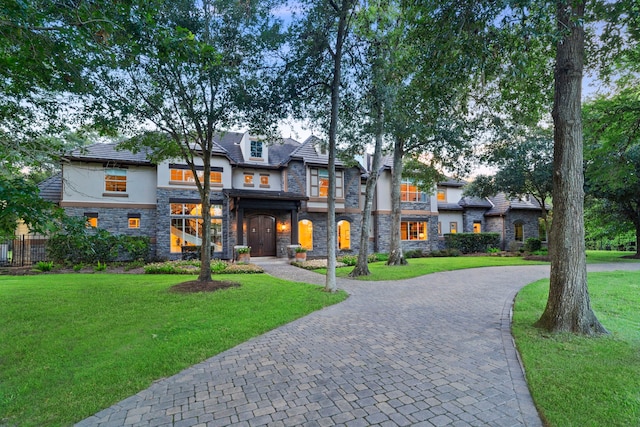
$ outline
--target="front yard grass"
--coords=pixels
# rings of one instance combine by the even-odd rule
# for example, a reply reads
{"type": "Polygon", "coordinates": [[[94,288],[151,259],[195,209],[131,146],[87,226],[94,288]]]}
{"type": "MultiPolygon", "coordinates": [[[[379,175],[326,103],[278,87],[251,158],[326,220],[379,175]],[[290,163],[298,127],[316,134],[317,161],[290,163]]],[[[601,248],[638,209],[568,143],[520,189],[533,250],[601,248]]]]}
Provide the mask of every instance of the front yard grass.
{"type": "MultiPolygon", "coordinates": [[[[461,256],[459,257],[441,257],[415,258],[409,259],[407,265],[399,266],[387,266],[385,262],[374,262],[369,264],[370,275],[359,277],[358,280],[373,281],[382,281],[407,279],[438,272],[481,267],[548,264],[544,262],[524,260],[520,257],[480,256],[461,256]]],[[[348,266],[335,269],[337,277],[347,277],[354,267],[348,266]]],[[[317,272],[326,274],[326,269],[318,269],[317,272]]]]}
{"type": "Polygon", "coordinates": [[[245,275],[218,275],[216,279],[239,282],[242,286],[211,293],[181,294],[167,291],[171,286],[195,277],[190,276],[103,274],[62,274],[30,276],[0,276],[0,417],[0,425],[38,426],[67,425],[81,420],[149,386],[155,380],[172,375],[187,367],[283,324],[346,298],[346,293],[323,293],[321,287],[284,281],[263,274],[245,275]]]}
{"type": "Polygon", "coordinates": [[[611,332],[610,336],[591,338],[569,335],[552,335],[531,326],[544,311],[548,293],[549,280],[541,280],[523,288],[516,299],[512,330],[525,367],[528,382],[533,398],[547,425],[552,426],[640,426],[640,312],[638,308],[640,300],[640,272],[618,272],[589,274],[589,290],[593,308],[600,321],[611,332]]]}

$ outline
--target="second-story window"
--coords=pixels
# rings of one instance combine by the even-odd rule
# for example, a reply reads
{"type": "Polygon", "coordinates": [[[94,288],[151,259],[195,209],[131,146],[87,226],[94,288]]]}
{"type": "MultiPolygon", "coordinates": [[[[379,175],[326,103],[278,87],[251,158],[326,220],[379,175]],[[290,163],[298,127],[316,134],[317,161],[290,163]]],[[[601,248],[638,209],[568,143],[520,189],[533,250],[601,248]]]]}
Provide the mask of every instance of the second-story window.
{"type": "MultiPolygon", "coordinates": [[[[195,180],[192,170],[186,165],[169,164],[170,172],[170,182],[178,184],[186,183],[189,184],[195,184],[195,180]]],[[[212,166],[210,174],[210,184],[222,184],[222,168],[212,166]]],[[[204,176],[204,167],[198,165],[196,168],[198,178],[202,183],[204,176]]]]}
{"type": "Polygon", "coordinates": [[[418,189],[417,185],[408,180],[404,180],[401,184],[401,201],[406,202],[415,202],[424,201],[424,197],[422,192],[418,189]]]}
{"type": "Polygon", "coordinates": [[[440,190],[437,190],[437,201],[440,202],[446,202],[446,191],[442,189],[438,189],[440,190]]]}
{"type": "MultiPolygon", "coordinates": [[[[310,196],[315,197],[321,197],[325,198],[328,196],[329,178],[327,169],[311,169],[310,196]]],[[[339,170],[336,170],[336,198],[343,198],[343,171],[339,170]]]]}
{"type": "Polygon", "coordinates": [[[263,174],[261,174],[260,177],[260,186],[264,188],[266,188],[270,186],[269,183],[269,175],[263,174]]]}
{"type": "Polygon", "coordinates": [[[110,192],[126,192],[127,188],[127,182],[126,169],[105,169],[105,191],[110,192]]]}
{"type": "Polygon", "coordinates": [[[244,186],[254,187],[254,174],[250,173],[245,173],[244,176],[244,186]]]}
{"type": "Polygon", "coordinates": [[[262,158],[263,156],[263,145],[262,141],[252,140],[251,139],[250,156],[250,157],[255,158],[262,158]]]}

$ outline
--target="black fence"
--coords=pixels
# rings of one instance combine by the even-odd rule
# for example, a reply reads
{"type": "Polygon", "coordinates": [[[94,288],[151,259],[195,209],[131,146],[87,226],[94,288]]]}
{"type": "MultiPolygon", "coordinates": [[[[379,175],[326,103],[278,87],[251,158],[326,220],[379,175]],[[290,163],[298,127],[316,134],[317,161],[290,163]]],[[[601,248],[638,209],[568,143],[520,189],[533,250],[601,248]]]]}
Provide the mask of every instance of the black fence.
{"type": "Polygon", "coordinates": [[[19,267],[32,265],[40,261],[46,261],[46,239],[38,238],[29,238],[23,235],[22,237],[0,243],[0,266],[19,267]]]}

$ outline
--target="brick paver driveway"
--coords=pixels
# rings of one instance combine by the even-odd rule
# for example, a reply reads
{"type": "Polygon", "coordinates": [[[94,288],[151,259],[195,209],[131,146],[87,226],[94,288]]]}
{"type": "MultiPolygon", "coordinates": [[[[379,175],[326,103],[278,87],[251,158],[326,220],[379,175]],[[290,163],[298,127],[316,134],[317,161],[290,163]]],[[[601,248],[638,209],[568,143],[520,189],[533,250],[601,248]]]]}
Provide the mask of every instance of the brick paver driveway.
{"type": "MultiPolygon", "coordinates": [[[[131,425],[154,426],[220,426],[224,425],[269,426],[396,426],[413,425],[542,426],[531,399],[513,345],[509,325],[509,315],[514,294],[524,285],[549,274],[549,266],[486,268],[434,274],[397,282],[358,282],[341,279],[338,284],[352,295],[344,302],[312,314],[238,346],[167,379],[81,422],[79,426],[114,426],[131,425]]],[[[322,284],[323,277],[282,264],[264,266],[275,275],[322,284]]],[[[627,266],[618,264],[613,269],[627,266]]]]}

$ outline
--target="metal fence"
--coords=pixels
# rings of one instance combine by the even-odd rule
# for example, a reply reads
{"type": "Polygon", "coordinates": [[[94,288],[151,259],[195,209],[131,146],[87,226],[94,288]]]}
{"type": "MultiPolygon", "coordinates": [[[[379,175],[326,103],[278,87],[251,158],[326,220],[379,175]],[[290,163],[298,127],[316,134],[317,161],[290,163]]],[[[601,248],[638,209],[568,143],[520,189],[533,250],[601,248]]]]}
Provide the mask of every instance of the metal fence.
{"type": "Polygon", "coordinates": [[[18,238],[0,243],[0,266],[18,267],[31,265],[41,261],[46,261],[46,239],[40,238],[28,238],[28,236],[22,236],[18,238]]]}

